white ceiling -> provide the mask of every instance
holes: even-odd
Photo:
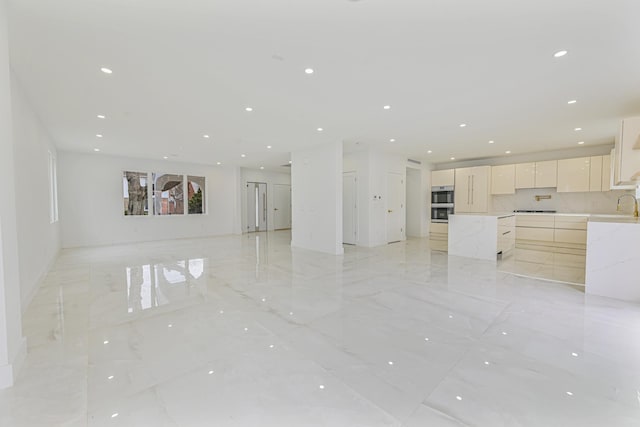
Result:
[[[413,158],[434,162],[504,155],[574,147],[583,140],[586,146],[612,142],[620,118],[640,113],[640,0],[199,0],[8,0],[12,66],[60,149],[90,152],[97,146],[105,153],[150,158],[169,157],[176,160],[272,168],[287,162],[290,150],[341,139],[350,148],[355,142],[397,150]],[[552,54],[563,48],[570,53],[556,60]],[[102,74],[100,67],[111,67],[113,75]],[[311,76],[304,73],[308,66],[316,71]]]

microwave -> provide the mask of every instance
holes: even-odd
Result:
[[[454,208],[452,203],[450,206],[433,206],[432,204],[431,211],[431,222],[436,222],[447,223],[449,215],[454,214]]]

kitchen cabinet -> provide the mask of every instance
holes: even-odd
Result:
[[[497,252],[504,254],[513,249],[514,249],[516,236],[515,235],[515,224],[516,226],[515,216],[511,215],[511,216],[502,217],[498,218],[497,225]]]
[[[531,188],[535,188],[535,163],[531,162],[532,163],[523,163],[515,165],[515,189]]]
[[[590,184],[589,191],[593,192],[597,192],[602,191],[602,186],[603,178],[602,174],[603,170],[603,156],[592,156],[590,159]]]
[[[558,160],[557,179],[557,192],[588,192],[590,188],[590,169],[591,157],[582,157],[580,158],[566,159]]]
[[[614,185],[634,184],[640,180],[640,117],[626,118],[622,121],[615,142],[613,170]]]
[[[557,160],[553,160],[549,161],[535,162],[516,164],[515,167],[516,171],[515,186],[516,189],[532,188],[543,188],[556,187],[557,183]]]
[[[489,182],[491,171],[491,166],[480,166],[475,167],[455,169],[455,189],[454,193],[455,207],[455,212],[468,212],[479,213],[488,212],[489,188]]]
[[[588,216],[574,215],[546,215],[516,215],[516,239],[521,240],[534,241],[538,245],[566,247],[566,244],[579,245],[586,245],[586,233]],[[573,249],[577,249],[582,246],[569,246]]]
[[[535,162],[535,181],[534,188],[542,188],[557,187],[557,170],[558,160],[552,160],[550,161]]]
[[[453,186],[455,181],[455,169],[451,169],[447,170],[431,171],[431,187],[438,186]]]
[[[604,155],[602,161],[602,172],[601,191],[611,191],[611,183],[612,179],[611,174],[611,155]]]
[[[515,194],[515,165],[511,164],[512,165],[503,165],[491,167],[491,195],[510,194]]]

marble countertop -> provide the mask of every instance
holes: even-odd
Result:
[[[589,222],[625,223],[640,224],[640,219],[628,214],[601,214],[579,213],[535,213],[492,212],[488,213],[457,213],[450,215],[467,216],[473,216],[494,217],[501,218],[520,215],[537,215],[546,216],[551,215],[556,216],[579,217],[588,217]]]
[[[627,215],[591,215],[589,218],[589,222],[596,222],[617,223],[621,223],[640,224],[640,218]]]
[[[513,212],[491,212],[489,213],[459,213],[451,214],[450,216],[456,215],[461,216],[475,216],[492,217],[496,217],[500,218],[514,216],[517,214]]]

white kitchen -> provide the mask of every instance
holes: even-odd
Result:
[[[570,284],[584,288],[585,293],[638,302],[640,298],[640,284],[636,272],[640,254],[636,246],[640,239],[640,223],[638,219],[638,199],[640,195],[640,117],[622,119],[614,144],[571,150],[534,153],[524,156],[481,159],[459,163],[438,164],[431,173],[432,183],[430,240],[432,248],[448,251],[448,255],[485,260],[497,264],[497,269],[502,272]]]

